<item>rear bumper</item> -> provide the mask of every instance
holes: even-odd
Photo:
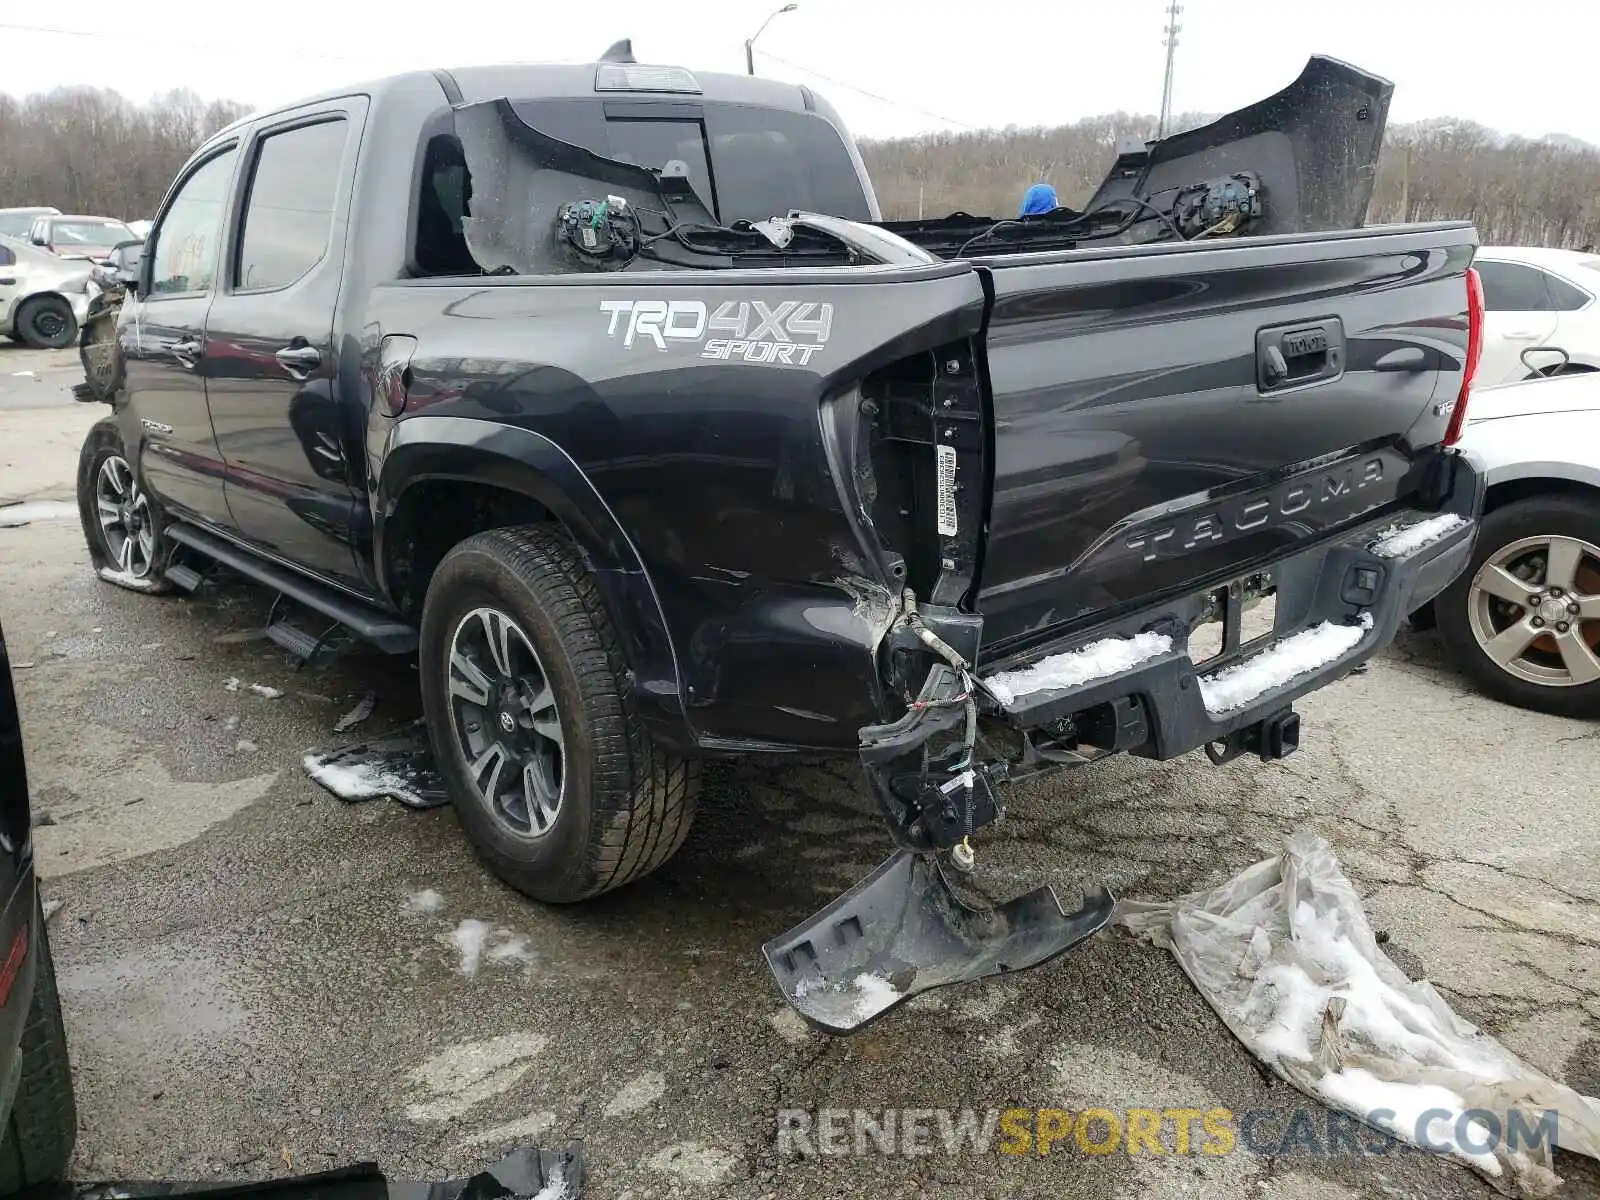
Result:
[[[1235,738],[1242,731],[1256,729],[1305,695],[1348,673],[1392,642],[1403,619],[1442,591],[1468,565],[1485,490],[1482,471],[1469,455],[1449,455],[1446,499],[1438,509],[1395,512],[1365,523],[1328,542],[1260,570],[1276,590],[1276,621],[1269,636],[1238,646],[1236,618],[1225,618],[1233,634],[1224,653],[1197,668],[1186,651],[1191,630],[1215,613],[1218,600],[1231,612],[1239,582],[1136,614],[1058,647],[1047,647],[1007,668],[1023,667],[1103,641],[1156,633],[1170,644],[1128,670],[1072,686],[1003,697],[990,710],[1019,733],[1072,723],[1098,747],[1166,759]],[[1383,535],[1421,525],[1412,536],[1386,539]],[[1431,541],[1420,535],[1437,530]]]

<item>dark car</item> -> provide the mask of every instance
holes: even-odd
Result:
[[[74,1149],[76,1112],[63,1020],[52,957],[34,869],[30,803],[19,717],[4,634],[0,629],[0,853],[0,886],[6,899],[0,913],[0,1113],[4,1122],[0,1148],[0,1197],[61,1178]]]

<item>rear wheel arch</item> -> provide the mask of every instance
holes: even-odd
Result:
[[[694,741],[682,700],[676,654],[661,604],[637,550],[586,475],[556,444],[532,431],[462,418],[416,417],[402,422],[383,464],[375,504],[375,563],[379,582],[399,609],[419,618],[431,577],[446,554],[466,538],[493,529],[545,524],[559,528],[592,575],[642,693],[654,698],[655,713],[642,704],[641,716],[670,741],[686,748]]]

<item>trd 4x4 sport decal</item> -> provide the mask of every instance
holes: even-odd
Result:
[[[608,316],[608,337],[621,337],[624,348],[631,349],[637,344],[653,345],[658,351],[668,351],[670,343],[696,343],[701,358],[756,364],[805,365],[829,340],[833,318],[833,304],[824,302],[781,301],[771,305],[762,301],[724,301],[712,312],[699,300],[601,300],[599,309]]]

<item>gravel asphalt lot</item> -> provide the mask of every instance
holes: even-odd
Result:
[[[258,634],[270,597],[239,583],[205,598],[144,598],[94,579],[75,518],[47,502],[70,501],[78,445],[103,408],[72,403],[75,354],[32,353],[0,342],[0,499],[41,502],[25,526],[0,529],[0,609],[22,705],[45,895],[62,904],[51,920],[80,1100],[76,1178],[261,1178],[372,1158],[397,1178],[462,1176],[517,1142],[584,1139],[592,1196],[1018,1196],[1479,1197],[1493,1194],[1464,1168],[1398,1147],[1383,1155],[1086,1156],[1064,1145],[1048,1157],[977,1154],[807,1159],[779,1155],[774,1116],[781,1108],[1185,1106],[1269,1110],[1280,1125],[1311,1102],[1265,1074],[1229,1035],[1166,953],[1108,934],[1039,971],[927,997],[853,1040],[810,1034],[781,1004],[758,947],[872,869],[889,851],[853,763],[711,766],[698,821],[680,856],[650,880],[577,909],[540,908],[500,885],[473,859],[451,811],[339,802],[303,776],[301,755],[348,741],[332,725],[370,690],[379,700],[363,734],[399,727],[419,712],[410,663],[367,655],[300,672]],[[1593,1096],[1600,1086],[1600,728],[1505,708],[1473,693],[1427,635],[1409,634],[1370,668],[1304,701],[1302,750],[1282,764],[1116,761],[1015,789],[1007,822],[978,839],[979,882],[999,897],[1050,881],[1067,898],[1093,878],[1126,895],[1157,898],[1222,880],[1308,824],[1331,839],[1397,962],[1537,1065]],[[451,936],[468,920],[487,922],[489,953],[470,975]],[[1566,1156],[1567,1195],[1600,1195],[1600,1170]],[[275,700],[226,686],[230,678],[283,690]]]

